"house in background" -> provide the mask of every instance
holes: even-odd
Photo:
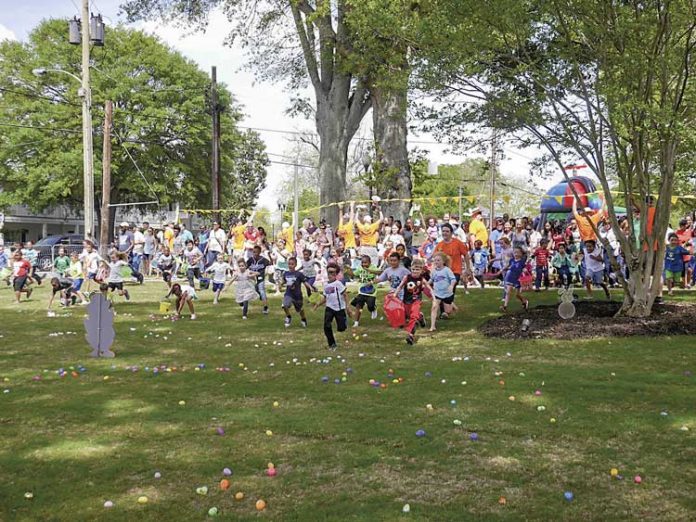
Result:
[[[50,235],[83,234],[83,217],[81,212],[66,205],[62,205],[39,213],[32,212],[28,207],[21,205],[15,205],[7,208],[4,212],[0,212],[0,244],[8,244],[16,242],[37,241]],[[147,220],[155,230],[163,227],[169,222],[182,222],[189,228],[197,224],[198,220],[193,216],[180,212],[177,205],[173,205],[161,211],[142,213],[133,207],[118,207],[114,224],[115,228],[121,222],[126,221],[132,224],[139,224]],[[97,232],[100,224],[96,223]],[[112,236],[116,233],[114,229]]]

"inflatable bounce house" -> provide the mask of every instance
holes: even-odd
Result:
[[[597,191],[597,187],[591,179],[581,176],[573,176],[569,181],[565,181],[550,188],[546,194],[541,198],[539,227],[542,227],[548,221],[561,220],[567,222],[572,218],[572,206],[574,196],[570,186],[571,184],[580,197],[582,208],[590,208],[597,211],[603,207],[603,195]],[[616,212],[620,215],[625,214],[625,209],[621,208],[616,208]]]

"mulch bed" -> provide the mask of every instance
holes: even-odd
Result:
[[[558,314],[558,305],[547,305],[530,308],[529,312],[519,311],[506,314],[486,322],[478,329],[487,337],[510,339],[539,339],[543,338],[562,339],[571,339],[593,337],[613,337],[675,335],[696,335],[696,304],[654,304],[651,316],[646,318],[614,317],[622,303],[610,301],[579,301],[574,303],[576,307],[576,314],[572,319],[564,320]],[[525,318],[529,320],[528,328],[523,332],[523,322]]]

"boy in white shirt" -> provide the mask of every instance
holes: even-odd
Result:
[[[213,273],[213,287],[214,299],[213,304],[217,305],[219,301],[219,296],[225,287],[226,277],[229,272],[232,272],[232,266],[228,263],[224,262],[224,258],[222,253],[219,253],[215,262],[210,267],[206,269],[206,273]]]
[[[338,332],[344,332],[347,328],[346,296],[346,287],[341,281],[337,279],[338,269],[337,265],[329,265],[327,269],[328,282],[323,289],[323,296],[320,302],[314,305],[315,311],[321,304],[326,304],[324,319],[324,331],[330,350],[336,350],[337,346],[332,327],[332,323],[335,318]]]

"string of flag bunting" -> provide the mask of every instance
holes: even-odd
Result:
[[[477,195],[424,197],[408,198],[384,198],[379,200],[380,203],[399,202],[425,203],[433,206],[439,203],[459,203],[461,199],[473,205],[477,201],[489,202],[489,196],[485,194]],[[255,211],[256,215],[275,212],[269,209],[256,210],[243,208],[225,208],[220,210],[208,209],[181,209],[184,213],[208,216],[218,214],[226,215],[237,214],[250,214]],[[326,208],[344,206],[354,203],[358,205],[371,204],[372,200],[355,200],[335,202],[308,208],[301,209],[301,213],[309,213]],[[696,195],[674,195],[670,198],[672,204],[676,204],[679,200],[696,200]],[[541,199],[553,199],[562,205],[564,198],[572,197],[572,195],[555,195],[543,194]],[[585,196],[603,196],[603,192],[597,191],[583,194]],[[613,196],[626,196],[623,191],[610,191]],[[504,195],[500,197],[507,205],[512,198],[508,195]],[[292,210],[284,211],[284,213],[291,214]],[[658,199],[657,194],[653,198]]]

